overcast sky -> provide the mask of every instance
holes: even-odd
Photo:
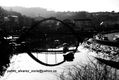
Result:
[[[117,12],[119,12],[119,0],[0,0],[0,5],[3,6],[15,6],[30,7],[38,7],[47,8],[48,10],[63,11],[83,11],[81,10],[86,11],[92,12],[99,11],[113,11],[113,10]]]

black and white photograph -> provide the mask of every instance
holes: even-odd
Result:
[[[119,80],[119,0],[0,0],[0,80]]]

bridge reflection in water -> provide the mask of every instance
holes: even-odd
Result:
[[[92,57],[88,54],[93,54],[91,55],[95,54],[86,49],[82,47],[84,46],[79,46],[78,51],[81,51],[76,53],[75,54],[75,58],[73,62],[66,62],[58,66],[50,67],[39,64],[33,60],[30,56],[27,56],[29,55],[25,53],[17,55],[14,55],[12,59],[11,58],[11,63],[9,68],[8,69],[5,74],[1,79],[4,80],[22,80],[20,79],[25,80],[40,80],[38,79],[43,80],[57,80],[56,76],[53,74],[56,74],[62,71],[63,71],[64,66],[71,66],[69,65],[80,63],[78,64],[82,63],[86,63],[88,61],[88,57]],[[38,72],[31,72],[33,73],[27,72],[7,72],[9,70],[17,70],[15,71],[22,70],[27,70],[31,71],[32,70],[55,70],[58,72],[46,72],[42,73]],[[48,58],[48,63],[55,63],[55,60],[54,60],[56,56],[51,54],[47,54]],[[37,55],[37,53],[33,53],[33,55],[38,56],[38,59],[39,57],[42,61],[46,61],[46,54],[41,54]],[[58,60],[56,61],[59,61],[63,59],[62,55],[64,54],[57,54],[57,58]]]

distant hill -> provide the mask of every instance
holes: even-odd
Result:
[[[32,8],[18,7],[4,7],[3,5],[3,8],[9,11],[15,11],[21,13],[23,15],[34,18],[35,17],[40,17],[38,16],[46,17],[50,17],[55,15],[55,12],[53,11],[46,11],[48,10],[43,8],[37,7]]]
[[[118,13],[113,11],[111,12],[98,12],[90,13],[85,11],[73,12],[67,11],[69,12],[61,12],[49,11],[46,9],[38,7],[27,8],[23,7],[2,7],[5,9],[12,12],[12,11],[20,13],[23,15],[36,19],[36,20],[40,20],[44,18],[52,17],[56,17],[56,18],[61,20],[68,19],[72,20],[75,19],[85,19],[89,18],[99,23],[103,22],[101,21],[105,22],[103,21],[108,21],[110,24],[110,21],[113,22],[111,21],[115,22],[116,20],[116,23],[119,19],[119,11]]]

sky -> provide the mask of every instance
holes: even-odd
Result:
[[[114,11],[119,12],[119,0],[0,0],[0,6],[15,6],[30,7],[39,7],[46,8],[47,10],[62,11],[86,11],[90,12],[105,11]]]

